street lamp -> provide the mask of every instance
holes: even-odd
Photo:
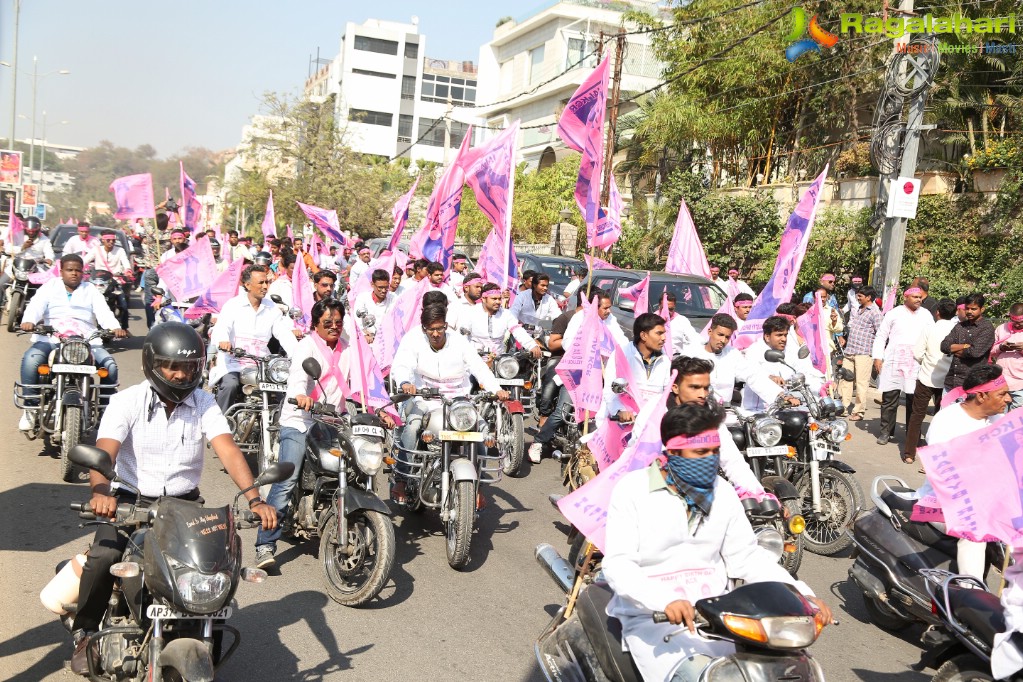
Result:
[[[43,199],[45,183],[44,177],[45,165],[45,155],[48,148],[47,125],[47,113],[44,109],[43,114],[43,126],[42,130],[43,136],[43,145],[40,157],[39,179],[38,183],[37,198],[39,204],[44,204]],[[61,120],[57,125],[65,125],[71,122],[67,120]]]
[[[71,72],[66,69],[48,72],[43,74],[38,74],[38,61],[36,55],[33,58],[33,75],[32,98],[32,138],[30,141],[30,154],[29,167],[31,170],[34,166],[34,151],[36,135],[35,125],[36,121],[37,89],[37,84],[40,77],[44,78],[51,75],[67,75]]]

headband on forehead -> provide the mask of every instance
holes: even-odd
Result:
[[[482,276],[477,273],[472,274],[467,276],[463,281],[462,286],[464,287],[469,285],[475,281],[482,281]]]
[[[1010,315],[1009,317],[1011,321],[1016,322],[1023,322],[1023,315]]]
[[[738,276],[739,272],[738,270],[733,268],[733,269],[728,270],[728,274],[730,275],[734,274]]]
[[[1003,375],[999,375],[995,379],[970,389],[956,388],[946,394],[941,401],[941,407],[943,408],[966,396],[994,391],[1007,387],[1007,382]]]
[[[498,298],[503,296],[503,292],[499,289],[495,289],[482,293],[482,297]]]
[[[454,256],[452,260],[452,262],[465,262],[466,258],[462,256]]]
[[[746,300],[734,303],[734,307],[750,307],[750,309],[753,305],[753,301],[747,300]]]
[[[835,279],[834,275],[823,275],[819,280],[823,282],[828,281],[834,281]]]
[[[796,320],[796,316],[786,314],[776,313],[777,316],[787,319],[790,323],[794,324]]]
[[[688,436],[684,435],[674,436],[665,443],[665,449],[670,451],[690,449],[696,449],[720,447],[720,439],[719,432],[715,429]]]
[[[186,237],[186,235],[184,231],[180,230],[173,230],[170,234],[171,237]]]
[[[911,287],[903,292],[903,295],[906,296],[912,295],[921,296],[923,295],[923,291],[918,287]]]
[[[360,254],[365,253],[370,253],[371,251],[368,247],[364,247],[359,249],[358,253]]]
[[[851,283],[862,283],[863,281],[862,277],[853,277],[851,281],[853,282]]]
[[[956,307],[957,310],[964,310],[965,308],[965,304],[958,304]]]

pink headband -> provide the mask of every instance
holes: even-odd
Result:
[[[181,237],[185,237],[186,235],[183,231],[179,230],[173,230],[170,235],[171,237],[175,237],[179,236]]]
[[[834,281],[835,277],[832,275],[825,275],[821,277],[820,281],[824,282],[829,281]]]
[[[501,290],[496,289],[494,290],[490,290],[482,294],[482,297],[501,297],[503,294]]]
[[[361,255],[363,253],[370,253],[370,249],[368,247],[364,247],[364,248],[359,249],[358,253]]]
[[[745,300],[744,301],[738,302],[733,305],[736,307],[750,307],[750,309],[753,305],[753,301],[749,301]]]
[[[853,283],[862,283],[863,280],[862,277],[853,277],[852,280]]]
[[[965,308],[965,304],[958,304],[956,309],[959,310],[964,310]]]
[[[777,315],[786,319],[791,323],[795,323],[796,319],[796,317],[792,315],[784,314],[777,313]]]
[[[740,272],[736,269],[730,269],[728,272],[729,275],[738,275],[739,273]]]
[[[483,279],[481,275],[475,273],[468,276],[463,280],[462,287],[468,286],[471,282]]]
[[[918,287],[913,287],[904,291],[903,294],[905,296],[911,295],[922,296],[924,292]]]
[[[460,256],[455,256],[452,261],[453,262],[465,262],[467,258]]]
[[[1009,317],[1011,321],[1016,322],[1023,322],[1023,315],[1010,315]]]
[[[720,438],[718,430],[709,430],[691,436],[679,435],[669,439],[665,445],[665,449],[671,451],[690,449],[720,447]]]
[[[956,388],[946,394],[941,401],[941,407],[943,408],[966,396],[994,391],[1007,387],[1007,382],[1003,375],[1001,375],[990,381],[970,389]]]

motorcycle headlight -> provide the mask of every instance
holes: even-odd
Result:
[[[740,638],[759,643],[778,649],[802,649],[814,643],[823,627],[823,618],[814,615],[796,616],[781,616],[762,618],[755,618],[733,614],[724,614],[722,620],[727,629]]]
[[[519,361],[513,356],[509,355],[505,355],[497,358],[495,365],[495,372],[498,377],[504,379],[513,379],[519,374],[520,368]]]
[[[274,383],[286,383],[290,374],[291,362],[290,358],[274,358],[267,364],[267,375],[269,380]]]
[[[780,442],[783,430],[783,426],[781,421],[772,417],[762,417],[754,421],[753,428],[753,433],[756,440],[762,447],[771,447],[776,445]]]
[[[14,271],[15,279],[20,280],[18,281],[23,281],[27,280],[29,275],[29,271],[25,269],[15,269]]]
[[[475,429],[478,419],[478,413],[474,406],[467,402],[463,402],[452,405],[448,412],[448,418],[451,428],[456,431],[470,431]]]
[[[220,609],[228,596],[231,586],[231,576],[225,572],[206,574],[193,570],[189,570],[178,574],[175,579],[175,584],[184,604],[197,613],[212,613]]]
[[[837,419],[831,423],[831,425],[828,431],[828,438],[834,443],[840,443],[845,439],[849,431],[849,429],[847,421],[843,419]]]
[[[61,347],[60,353],[62,361],[69,364],[84,364],[89,361],[90,353],[89,344],[83,341],[69,341],[64,343]]]
[[[780,558],[784,551],[784,540],[780,532],[773,528],[767,527],[761,527],[754,530],[756,539],[758,545],[772,553],[776,558]]]
[[[379,442],[372,442],[359,438],[353,438],[352,442],[356,455],[356,462],[359,468],[368,476],[374,476],[379,472],[382,466],[384,453],[383,448],[383,444]]]

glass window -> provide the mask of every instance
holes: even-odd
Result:
[[[569,38],[568,42],[567,59],[566,68],[579,65],[583,58],[585,51],[585,40],[581,38]]]
[[[542,45],[530,51],[530,72],[529,79],[531,84],[540,80],[544,57],[545,50],[544,45]]]
[[[450,82],[454,85],[464,85],[464,79],[460,78],[452,78]]]
[[[397,55],[398,51],[398,42],[356,35],[354,39],[354,49],[362,51],[369,51],[384,54]]]
[[[463,101],[464,97],[464,88],[452,85],[451,90],[451,96],[453,100]]]
[[[416,59],[418,55],[418,43],[409,43],[405,43],[404,54],[405,58]]]
[[[457,122],[450,122],[450,143],[452,148],[460,146],[469,128],[469,125]]]
[[[376,77],[392,79],[396,78],[395,74],[391,74],[387,73],[368,70],[362,69],[353,69],[351,73]]]
[[[449,86],[445,85],[437,84],[435,88],[435,96],[438,98],[447,98],[449,93]]]
[[[424,82],[422,85],[422,95],[425,97],[433,97],[435,89],[435,84],[431,82]]]
[[[413,115],[408,115],[400,114],[399,117],[398,133],[399,137],[411,138],[412,133]]]
[[[392,126],[393,115],[389,113],[360,109],[351,108],[349,112],[349,120],[366,124],[383,126],[388,127]]]
[[[475,88],[477,84],[477,81],[473,80],[470,80],[466,81],[466,86],[471,88]]]
[[[471,88],[467,88],[465,92],[465,101],[472,103],[475,103],[476,95],[476,90]]]
[[[416,138],[420,138],[419,144],[430,146],[440,147],[444,147],[445,126],[443,121],[433,119],[419,118],[418,137]]]
[[[436,75],[435,80],[440,83],[448,83],[450,82],[450,78],[446,76]]]
[[[423,80],[432,82],[436,79],[435,78],[433,74],[430,74],[424,73],[422,77]]]
[[[414,99],[415,92],[416,76],[403,76],[401,94],[402,99]]]

